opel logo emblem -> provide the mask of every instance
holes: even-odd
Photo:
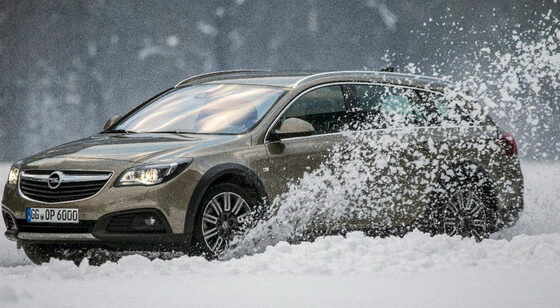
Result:
[[[57,188],[61,185],[62,181],[63,173],[58,171],[54,171],[56,172],[51,173],[47,181],[48,187],[53,190]]]

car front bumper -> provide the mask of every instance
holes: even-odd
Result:
[[[114,183],[122,170],[115,170],[114,175],[108,182],[97,194],[90,198],[75,201],[48,203],[32,200],[23,196],[17,185],[6,185],[2,201],[3,206],[8,209],[17,220],[26,220],[26,208],[79,208],[79,221],[96,221],[108,214],[122,211],[142,209],[152,209],[161,213],[169,225],[170,233],[175,234],[184,233],[186,213],[190,199],[201,176],[199,172],[188,169],[170,181],[158,185],[150,186],[139,186],[115,187]]]
[[[7,207],[3,206],[2,213],[8,229],[4,232],[7,239],[18,242],[18,246],[29,244],[55,244],[65,246],[96,247],[120,250],[126,249],[141,250],[187,250],[190,246],[191,235],[185,234],[173,234],[165,218],[159,211],[152,209],[146,209],[122,211],[107,214],[95,221],[85,221],[78,225],[69,225],[63,226],[59,224],[50,225],[42,224],[30,224],[20,219],[16,219],[14,214]],[[124,215],[148,215],[157,215],[157,220],[161,222],[164,228],[156,232],[148,230],[125,230],[125,232],[110,232],[108,227],[112,218]]]
[[[155,248],[160,249],[169,244],[184,246],[189,244],[191,236],[185,233],[185,223],[189,208],[190,199],[201,176],[200,172],[189,168],[168,182],[152,186],[139,186],[115,187],[114,184],[120,173],[129,166],[121,166],[116,163],[105,169],[114,171],[114,175],[100,191],[91,198],[67,202],[49,203],[32,200],[23,196],[17,185],[5,185],[2,201],[2,212],[11,216],[18,228],[14,230],[9,229],[4,233],[8,239],[16,241],[20,244],[35,243],[88,244],[113,248],[125,248],[129,247],[143,249]],[[129,213],[137,211],[156,213],[165,226],[164,232],[157,232],[121,232],[107,230],[107,217],[118,214]],[[80,225],[73,229],[72,224],[42,224],[26,222],[26,208],[78,208]],[[56,166],[51,169],[61,169]]]

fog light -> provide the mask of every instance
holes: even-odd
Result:
[[[144,223],[149,226],[151,226],[155,225],[156,221],[156,220],[153,216],[149,216],[151,217],[144,219]]]
[[[139,232],[156,232],[158,233],[165,232],[165,228],[162,221],[155,215],[149,214],[138,214],[134,219],[131,224],[132,230]]]

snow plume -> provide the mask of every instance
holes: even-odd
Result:
[[[243,238],[233,242],[228,251],[223,255],[223,259],[261,252],[268,246],[272,246],[281,241],[296,242],[313,239],[320,235],[341,234],[356,230],[366,230],[373,235],[380,236],[399,234],[403,235],[418,226],[416,219],[426,215],[425,209],[434,199],[435,195],[456,190],[455,182],[451,180],[456,171],[457,163],[449,158],[457,155],[444,143],[439,144],[431,136],[420,140],[412,130],[390,129],[355,132],[344,135],[332,149],[331,154],[319,168],[307,173],[298,181],[291,184],[287,192],[274,200],[267,216],[252,229]],[[500,145],[489,139],[478,142],[461,143],[461,151],[481,153],[494,159],[493,153],[499,152]],[[506,191],[511,183],[500,183]]]
[[[344,141],[332,148],[331,154],[322,167],[305,174],[301,180],[291,184],[288,191],[273,201],[268,217],[251,230],[244,239],[238,239],[224,255],[224,259],[263,251],[266,247],[282,241],[294,242],[311,238],[315,235],[351,231],[353,227],[380,230],[390,226],[392,233],[410,231],[394,222],[394,218],[399,221],[410,221],[425,214],[420,210],[410,212],[412,202],[430,203],[430,194],[438,190],[435,170],[448,170],[451,177],[454,171],[451,165],[447,165],[452,159],[448,149],[432,145],[434,140],[427,137],[428,152],[443,151],[441,155],[429,156],[418,150],[418,140],[412,140],[405,130],[379,130],[375,133],[354,133],[343,136]],[[524,149],[530,146],[532,140],[537,143],[560,135],[555,117],[559,115],[560,81],[560,32],[558,19],[546,16],[541,20],[537,21],[535,27],[527,31],[515,30],[501,42],[502,48],[485,45],[472,55],[457,55],[445,65],[434,65],[427,69],[419,64],[409,63],[405,68],[416,73],[440,76],[454,82],[453,96],[463,92],[479,99],[484,109],[470,109],[474,117],[483,117],[488,113],[503,127],[517,133],[516,138],[521,141],[521,155],[525,155]],[[475,155],[482,155],[486,151],[499,151],[499,145],[486,142],[474,142],[469,146]],[[556,139],[551,151],[541,153],[535,158],[548,158],[559,159],[560,140]],[[461,62],[465,57],[472,57],[473,67],[457,66],[455,70],[443,71],[449,64]],[[505,178],[499,189],[504,195],[511,191]],[[520,230],[502,232],[507,238]],[[408,163],[402,163],[406,155]]]
[[[458,91],[469,93],[474,97],[479,98],[491,116],[504,128],[513,132],[520,147],[520,156],[524,158],[560,160],[560,144],[560,78],[560,20],[549,13],[543,16],[532,16],[531,28],[527,30],[520,29],[520,25],[507,25],[512,28],[511,34],[494,43],[477,42],[478,49],[472,49],[472,42],[450,42],[451,45],[463,46],[462,51],[470,50],[463,54],[455,49],[444,51],[438,50],[434,52],[443,59],[428,67],[424,65],[411,63],[404,68],[409,72],[442,77],[454,83]],[[447,23],[451,33],[465,31],[459,22]],[[420,37],[427,37],[428,33],[417,32]],[[431,41],[427,40],[423,43],[429,45]],[[537,153],[534,149],[541,149]]]
[[[348,226],[342,222],[351,218],[355,221],[355,225],[366,224],[370,227],[383,226],[390,224],[391,215],[387,215],[389,211],[399,211],[390,195],[404,193],[403,184],[393,180],[397,177],[404,177],[408,170],[399,166],[398,159],[408,147],[404,134],[397,132],[393,135],[386,135],[376,139],[375,147],[368,146],[373,136],[364,133],[342,136],[347,141],[333,146],[332,154],[321,167],[306,174],[298,181],[291,184],[287,192],[274,200],[267,218],[250,231],[240,242],[232,244],[232,249],[224,256],[238,256],[263,251],[266,247],[282,241],[296,242],[310,238],[317,234],[327,234],[347,231]]]
[[[510,38],[504,38],[504,44],[511,48],[507,51],[501,51],[488,47],[481,51],[479,57],[485,62],[489,63],[487,73],[472,75],[463,79],[459,84],[462,88],[469,89],[474,96],[486,98],[489,111],[506,126],[517,131],[523,155],[531,145],[540,143],[552,139],[553,143],[548,147],[549,151],[534,154],[533,158],[550,159],[559,160],[558,151],[560,147],[558,124],[558,118],[560,114],[560,22],[558,18],[538,20],[535,29],[523,32],[513,30]]]

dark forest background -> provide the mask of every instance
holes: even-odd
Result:
[[[331,0],[275,1],[269,0],[175,1],[0,1],[0,161],[15,160],[54,145],[99,132],[109,116],[123,113],[158,92],[191,75],[217,70],[235,69],[314,70],[368,70],[391,66],[401,70],[411,69],[409,63],[418,63],[418,69],[438,65],[442,70],[457,71],[457,66],[465,65],[457,55],[468,54],[486,44],[500,44],[500,38],[510,34],[513,25],[520,29],[531,27],[530,20],[551,10],[556,14],[560,5],[554,1],[497,0],[493,1],[468,0],[456,1],[432,0],[390,1],[374,0],[352,1]],[[452,31],[460,25],[462,31]]]

